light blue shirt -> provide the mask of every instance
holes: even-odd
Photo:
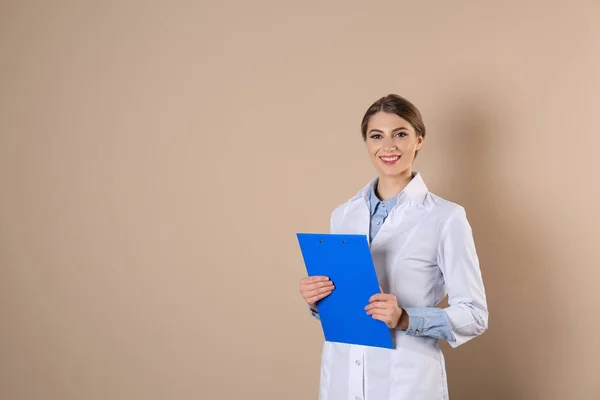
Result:
[[[370,236],[369,240],[372,241],[378,233],[380,228],[383,224],[389,213],[397,203],[397,195],[391,198],[383,201],[378,198],[376,194],[374,188],[375,184],[370,191],[370,211],[371,215],[370,224]]]
[[[409,316],[409,326],[406,332],[409,335],[427,336],[450,341],[455,340],[450,328],[447,316],[442,308],[432,307],[405,307],[404,310]],[[377,195],[375,190],[378,180],[375,180],[375,182],[371,187],[369,196],[370,214],[370,242],[374,239],[391,211],[396,205],[398,200],[398,196],[385,200],[380,200]],[[319,314],[310,309],[311,314],[319,320]]]

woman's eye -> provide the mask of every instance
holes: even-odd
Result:
[[[396,136],[403,137],[407,136],[406,132],[398,132],[396,135]]]
[[[380,139],[381,137],[381,135],[375,134],[376,135],[372,135],[371,138],[374,139]]]

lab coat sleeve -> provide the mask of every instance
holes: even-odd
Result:
[[[447,341],[453,349],[480,335],[488,329],[488,313],[486,295],[473,238],[472,230],[463,207],[457,205],[446,221],[441,233],[437,257],[438,265],[443,274],[448,295],[448,307],[444,309],[454,340]]]

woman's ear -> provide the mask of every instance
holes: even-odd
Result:
[[[418,136],[417,139],[417,143],[416,150],[418,150],[422,147],[423,141],[423,136]]]

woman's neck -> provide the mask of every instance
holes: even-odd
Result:
[[[376,192],[377,196],[382,200],[386,200],[396,196],[405,188],[412,178],[412,170],[408,170],[400,175],[394,176],[380,176],[377,183]]]

